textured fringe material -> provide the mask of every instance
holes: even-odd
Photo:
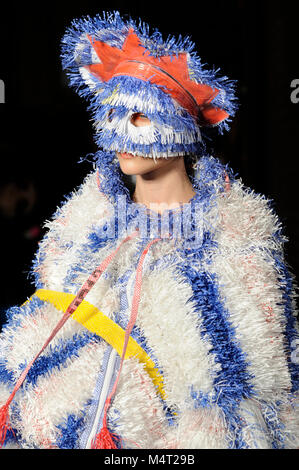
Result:
[[[96,436],[91,448],[102,449],[117,449],[113,440],[113,437],[119,441],[119,437],[115,434],[110,433],[107,427],[107,412],[111,402],[112,397],[115,393],[118,383],[127,347],[129,337],[136,320],[138,312],[138,307],[140,300],[140,296],[142,280],[142,268],[145,257],[151,245],[160,240],[158,237],[147,244],[140,257],[136,272],[136,276],[133,299],[132,302],[132,309],[130,318],[126,328],[124,345],[121,358],[121,362],[117,377],[114,383],[112,390],[105,403],[103,425],[100,433]]]
[[[81,303],[87,294],[97,281],[118,251],[120,247],[123,243],[137,235],[139,231],[136,231],[124,238],[115,250],[106,257],[99,267],[96,268],[83,285],[73,300],[68,307],[64,315],[56,325],[52,332],[39,352],[23,371],[18,380],[14,388],[14,389],[5,405],[0,410],[0,448],[3,447],[8,429],[10,429],[9,424],[8,408],[16,393],[23,383],[29,371],[32,366],[68,319]]]

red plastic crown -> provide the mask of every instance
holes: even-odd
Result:
[[[197,118],[200,113],[200,120],[202,125],[216,125],[225,119],[229,116],[227,112],[218,107],[214,106],[210,102],[218,95],[219,90],[211,87],[205,84],[196,83],[190,79],[187,62],[187,53],[180,53],[175,56],[162,56],[158,58],[151,56],[149,51],[145,48],[136,34],[131,27],[122,48],[113,47],[104,42],[95,40],[88,34],[88,37],[101,62],[85,66],[90,72],[101,80],[105,82],[116,76],[130,76],[144,80],[165,87],[165,91],[171,95],[176,101],[192,115]]]

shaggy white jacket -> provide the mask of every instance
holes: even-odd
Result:
[[[152,449],[299,448],[298,380],[299,344],[296,317],[294,284],[283,256],[284,239],[279,221],[267,200],[244,187],[240,180],[232,178],[229,183],[225,182],[225,169],[217,160],[203,157],[199,169],[197,193],[192,210],[197,235],[201,237],[198,246],[184,247],[182,237],[163,238],[149,248],[143,268],[143,280],[138,315],[132,336],[154,362],[163,378],[164,398],[160,396],[143,363],[134,357],[125,360],[117,390],[108,414],[108,428],[122,438],[122,447]],[[36,448],[90,448],[91,441],[101,426],[103,404],[119,366],[119,356],[108,342],[70,318],[29,371],[27,378],[10,406],[10,420],[14,433],[8,431],[5,447]],[[119,231],[116,237],[105,237],[114,204],[101,189],[101,174],[93,170],[78,190],[72,194],[47,224],[48,232],[40,244],[34,266],[36,288],[76,294],[90,274],[124,237],[124,232]],[[5,403],[21,372],[42,346],[63,313],[52,304],[33,295],[23,306],[11,308],[1,334],[0,401]],[[86,300],[124,329],[129,319],[138,258],[148,239],[141,235],[125,243],[107,269],[87,295]],[[124,224],[128,234],[135,226],[136,214],[131,210],[129,223]]]

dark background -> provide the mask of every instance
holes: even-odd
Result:
[[[1,289],[0,312],[12,305],[22,303],[35,290],[27,276],[37,245],[44,232],[42,225],[62,202],[64,196],[77,187],[92,168],[90,164],[77,162],[87,154],[96,151],[90,117],[86,111],[86,103],[69,88],[60,64],[60,39],[73,18],[114,10],[142,19],[167,34],[191,35],[202,61],[210,66],[220,67],[223,74],[238,81],[237,91],[241,106],[234,120],[230,133],[216,139],[214,147],[216,155],[229,164],[248,186],[272,199],[290,240],[286,248],[287,259],[297,277],[299,273],[299,219],[297,207],[298,168],[299,104],[291,102],[291,82],[299,77],[298,52],[298,10],[295,1],[247,1],[243,0],[182,2],[158,1],[147,0],[142,2],[90,1],[80,2],[15,3],[1,7],[0,34],[1,45],[0,78],[5,84],[5,103],[0,105],[0,145],[1,167],[0,177],[1,263]]]

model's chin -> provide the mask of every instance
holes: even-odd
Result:
[[[137,156],[130,153],[120,153],[119,156],[123,159],[127,160],[129,159],[133,159],[137,157]]]
[[[119,160],[120,168],[123,173],[127,175],[132,175],[143,174],[154,169],[154,165],[146,165],[141,161],[136,158],[134,159],[132,158],[124,159],[120,157]]]
[[[143,175],[152,171],[156,169],[159,165],[151,158],[146,158],[139,156],[133,156],[130,154],[119,154],[118,157],[120,168],[123,173],[127,175]]]
[[[133,155],[129,153],[123,152],[117,152],[117,156],[119,161],[120,167],[122,172],[127,175],[144,175],[156,170],[162,167],[168,165],[176,159],[174,158],[160,158],[154,159],[150,157],[144,157],[140,155]]]

